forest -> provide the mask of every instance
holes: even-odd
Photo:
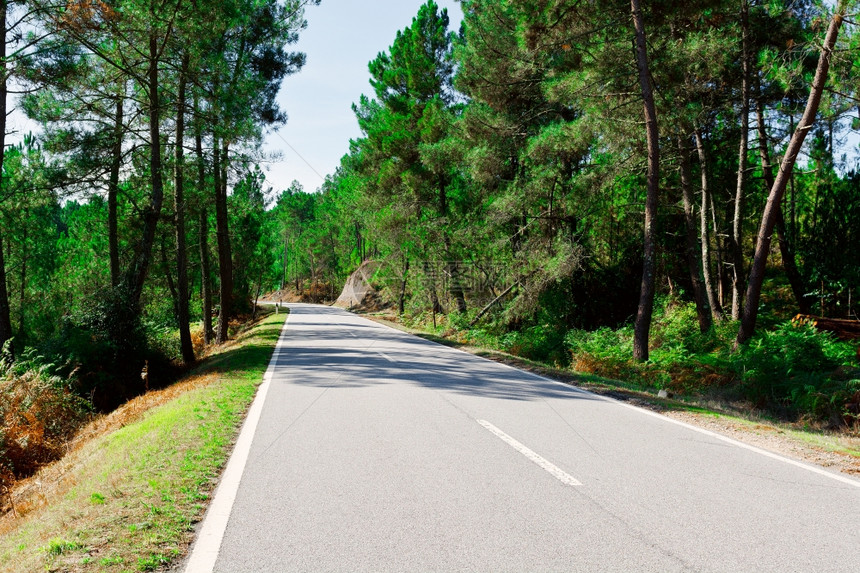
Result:
[[[35,424],[59,441],[92,411],[106,411],[151,388],[172,382],[213,344],[224,343],[265,293],[314,302],[331,302],[358,266],[373,262],[376,306],[405,324],[536,361],[678,394],[713,394],[780,417],[857,430],[860,417],[860,376],[856,326],[860,286],[860,175],[856,170],[860,116],[860,55],[855,2],[799,0],[614,1],[556,0],[462,0],[463,26],[452,31],[447,13],[429,0],[368,66],[370,87],[352,106],[362,133],[318,191],[269,188],[262,166],[262,135],[287,121],[275,98],[284,80],[304,67],[306,55],[290,49],[306,25],[304,9],[320,0],[104,0],[1,0],[4,27],[0,164],[0,335],[4,431],[0,445],[5,461]],[[7,116],[14,107],[41,128],[12,140]],[[0,473],[24,471],[5,462]]]
[[[280,194],[268,215],[274,219],[272,275],[308,300],[335,296],[349,274],[370,260],[380,301],[404,323],[458,342],[493,348],[541,362],[677,394],[710,395],[782,418],[856,428],[860,405],[857,316],[860,275],[860,178],[856,170],[860,107],[858,103],[858,38],[853,4],[792,1],[608,2],[549,0],[539,2],[464,0],[462,28],[451,31],[447,13],[430,0],[369,66],[371,89],[352,106],[362,133],[317,194],[294,187]]]
[[[0,391],[0,485],[61,454],[65,443],[92,413],[107,412],[135,396],[173,382],[212,345],[225,342],[244,316],[253,315],[251,291],[260,288],[267,234],[259,150],[264,132],[287,121],[275,99],[284,79],[304,67],[305,54],[290,49],[306,26],[303,9],[319,0],[154,1],[140,0],[1,1],[0,10],[4,25],[0,119],[2,178],[0,189],[0,332],[2,384]],[[9,114],[14,110],[40,127],[35,133],[14,134]]]

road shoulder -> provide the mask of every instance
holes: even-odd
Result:
[[[418,336],[478,356],[531,372],[552,380],[577,387],[664,415],[668,417],[792,459],[813,464],[854,477],[860,477],[860,436],[821,431],[816,432],[795,428],[791,424],[781,423],[753,416],[743,416],[739,413],[722,411],[710,403],[702,403],[695,400],[664,399],[648,393],[624,387],[622,383],[551,367],[501,352],[484,348],[460,344],[410,328],[396,322],[366,313],[363,317],[392,328]]]

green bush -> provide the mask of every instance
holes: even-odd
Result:
[[[653,363],[638,363],[633,360],[633,331],[631,327],[625,327],[615,330],[605,327],[592,331],[570,330],[565,337],[565,344],[571,355],[573,368],[577,371],[591,373],[604,377],[632,383],[651,388],[660,388],[668,386],[671,380],[668,372]]]
[[[170,359],[179,359],[181,356],[181,345],[179,329],[175,327],[165,325],[150,321],[144,321],[143,326],[148,348],[154,353]]]
[[[464,313],[455,312],[447,315],[447,320],[450,327],[460,331],[468,330],[470,326],[471,321],[477,313],[477,310],[473,309]]]
[[[847,380],[840,380],[815,373],[799,373],[796,378],[796,384],[791,390],[790,400],[794,410],[801,415],[817,420],[829,422],[833,425],[855,425],[860,419],[860,380],[855,379]]]
[[[599,360],[614,362],[626,362],[631,359],[633,350],[633,334],[631,328],[626,327],[615,330],[604,327],[593,331],[575,330],[569,331],[565,337],[565,342],[570,352],[575,355],[587,355]]]
[[[466,334],[468,341],[473,344],[499,350],[504,350],[500,334],[498,329],[491,326],[484,326],[484,327],[469,329]]]
[[[571,361],[569,355],[565,350],[565,335],[563,330],[549,324],[539,324],[517,331],[510,332],[501,337],[500,342],[503,350],[515,355],[534,360],[549,362],[557,364],[567,364]]]
[[[797,325],[787,322],[777,326],[774,330],[762,333],[732,356],[732,363],[742,383],[742,388],[747,398],[759,407],[766,407],[788,416],[805,415],[820,419],[836,420],[843,412],[854,387],[854,380],[840,381],[836,375],[837,366],[853,366],[853,349],[851,345],[837,340],[832,334],[818,331],[811,325]]]
[[[109,288],[83,302],[78,310],[63,318],[63,324],[59,335],[42,345],[42,351],[60,365],[55,372],[59,376],[72,380],[77,394],[89,399],[97,410],[109,411],[129,399],[144,392],[146,388],[162,387],[176,379],[180,371],[170,362],[178,353],[169,330],[141,321],[140,314],[131,303],[127,294],[122,288]],[[146,365],[148,377],[145,382],[141,373]]]

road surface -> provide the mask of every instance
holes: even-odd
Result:
[[[335,308],[294,303],[269,372],[188,561],[186,572],[374,571],[599,571],[860,572],[860,481],[764,453],[658,415],[405,334]]]

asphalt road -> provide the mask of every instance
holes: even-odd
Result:
[[[331,307],[291,304],[291,313],[264,392],[244,431],[245,455],[237,452],[212,505],[194,549],[186,571],[253,572],[308,571],[590,571],[860,572],[860,481],[760,452],[663,417],[408,335]],[[220,511],[225,527],[210,527]]]

